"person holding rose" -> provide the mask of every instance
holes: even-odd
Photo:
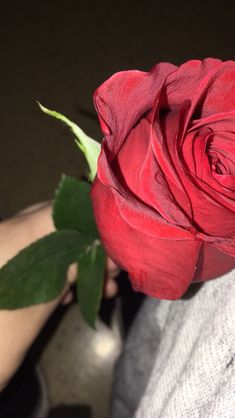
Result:
[[[133,288],[148,295],[135,320],[116,368],[110,417],[115,418],[189,418],[194,417],[235,418],[235,279],[235,61],[224,62],[212,58],[203,60],[191,60],[178,67],[167,63],[157,64],[150,72],[126,71],[115,74],[96,91],[94,98],[104,136],[101,153],[99,158],[97,176],[93,184],[91,195],[97,225],[108,256],[119,266],[128,272]],[[34,331],[25,341],[23,353],[27,349],[35,335]],[[38,323],[40,328],[51,310],[45,315],[38,311],[40,319]],[[15,346],[17,363],[22,358],[21,350]]]

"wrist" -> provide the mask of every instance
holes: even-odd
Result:
[[[49,234],[55,230],[52,218],[52,208],[50,204],[43,204],[43,206],[33,206],[21,212],[14,217],[1,223],[0,224],[0,246],[1,250],[0,255],[0,268],[8,261],[12,258],[21,250],[37,240]]]

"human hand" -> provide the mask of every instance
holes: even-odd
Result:
[[[67,304],[71,302],[73,298],[71,290],[71,285],[75,282],[77,274],[77,267],[74,263],[68,270],[65,286],[61,294],[54,300],[47,303],[10,311],[6,310],[0,310],[0,333],[1,337],[0,342],[0,391],[4,388],[23,360],[29,348],[51,315],[60,304]],[[18,252],[31,243],[54,231],[54,226],[52,220],[50,203],[35,205],[19,213],[14,217],[0,224],[0,267],[4,265],[8,260],[15,256]],[[107,259],[107,271],[104,289],[104,296],[111,297],[115,295],[117,291],[117,285],[114,280],[115,277],[118,273],[118,267],[109,259]]]

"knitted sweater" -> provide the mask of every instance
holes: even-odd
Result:
[[[174,301],[159,301],[155,299],[147,298],[139,312],[128,338],[122,355],[117,364],[111,412],[112,418],[235,418],[235,270],[220,278],[203,284],[194,296]]]

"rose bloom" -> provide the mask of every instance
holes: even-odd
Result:
[[[168,63],[161,63],[154,66],[150,72],[128,71],[116,73],[99,87],[94,96],[94,100],[104,137],[98,163],[98,173],[92,188],[92,198],[95,217],[106,251],[115,262],[128,272],[134,289],[158,298],[173,299],[181,297],[192,282],[209,280],[222,275],[235,267],[235,61],[223,62],[217,59],[190,60],[178,67]]]

